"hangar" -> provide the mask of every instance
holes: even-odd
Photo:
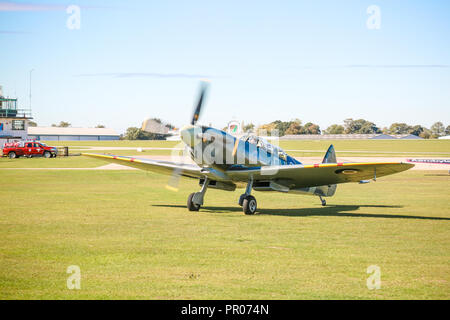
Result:
[[[65,127],[28,127],[28,138],[32,139],[48,141],[80,141],[87,140],[91,141],[108,140],[119,140],[120,136],[115,130],[107,128],[87,128]]]

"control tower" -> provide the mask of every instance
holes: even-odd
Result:
[[[28,123],[32,116],[30,109],[17,109],[17,99],[10,98],[3,95],[2,87],[0,85],[0,148],[4,142],[9,142],[13,141],[24,140],[28,138],[27,129],[28,131]]]

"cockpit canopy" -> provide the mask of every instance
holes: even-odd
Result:
[[[285,160],[286,160],[287,155],[279,146],[275,146],[271,144],[266,140],[263,138],[253,135],[247,135],[241,138],[242,140],[255,145],[259,148],[266,151],[267,152],[276,155]]]

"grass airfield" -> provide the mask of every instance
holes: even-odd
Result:
[[[198,212],[188,212],[185,206],[188,194],[199,189],[197,181],[181,179],[179,192],[165,190],[168,176],[131,170],[45,170],[45,168],[91,168],[104,165],[102,161],[80,157],[56,159],[0,159],[0,176],[3,182],[0,187],[0,299],[450,299],[450,176],[447,171],[409,171],[385,177],[366,185],[350,184],[339,185],[335,196],[327,199],[328,207],[321,207],[318,198],[277,193],[253,192],[258,201],[259,215],[245,216],[236,202],[242,190],[233,192],[208,190],[203,208]],[[445,159],[450,157],[450,141],[404,141],[407,145],[390,145],[385,141],[345,141],[345,146],[334,142],[339,157],[339,150],[361,151],[364,156],[374,150],[383,155],[386,150],[434,156],[440,152]],[[143,142],[106,142],[108,147],[174,147],[176,142]],[[68,290],[66,268],[77,264],[81,270],[81,290]],[[286,149],[311,150],[324,153],[329,142],[323,142],[297,141],[293,145],[281,146]],[[369,290],[366,285],[367,269],[372,264],[381,268],[381,289]],[[40,170],[1,170],[8,168],[44,168]],[[83,142],[84,146],[93,146],[92,142]],[[81,146],[80,142],[72,142],[74,147]],[[137,153],[121,150],[131,155]]]

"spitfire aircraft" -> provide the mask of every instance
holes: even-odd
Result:
[[[257,209],[257,201],[251,194],[252,190],[259,191],[267,191],[318,196],[323,206],[327,205],[324,197],[331,197],[336,193],[337,184],[351,182],[366,183],[373,179],[407,170],[414,166],[414,164],[389,162],[379,163],[348,163],[337,162],[336,155],[333,145],[329,147],[321,164],[305,165],[286,153],[279,147],[271,144],[257,136],[248,134],[241,137],[236,137],[224,131],[207,126],[197,124],[204,101],[207,88],[207,84],[203,82],[199,97],[190,124],[183,127],[180,131],[181,138],[185,145],[187,151],[194,163],[183,163],[134,158],[132,157],[85,153],[84,155],[123,165],[178,177],[186,177],[198,180],[202,190],[190,194],[187,201],[187,208],[191,211],[198,211],[203,204],[206,191],[210,188],[233,191],[238,187],[245,187],[245,192],[239,197],[238,204],[242,207],[245,214],[254,214]]]

